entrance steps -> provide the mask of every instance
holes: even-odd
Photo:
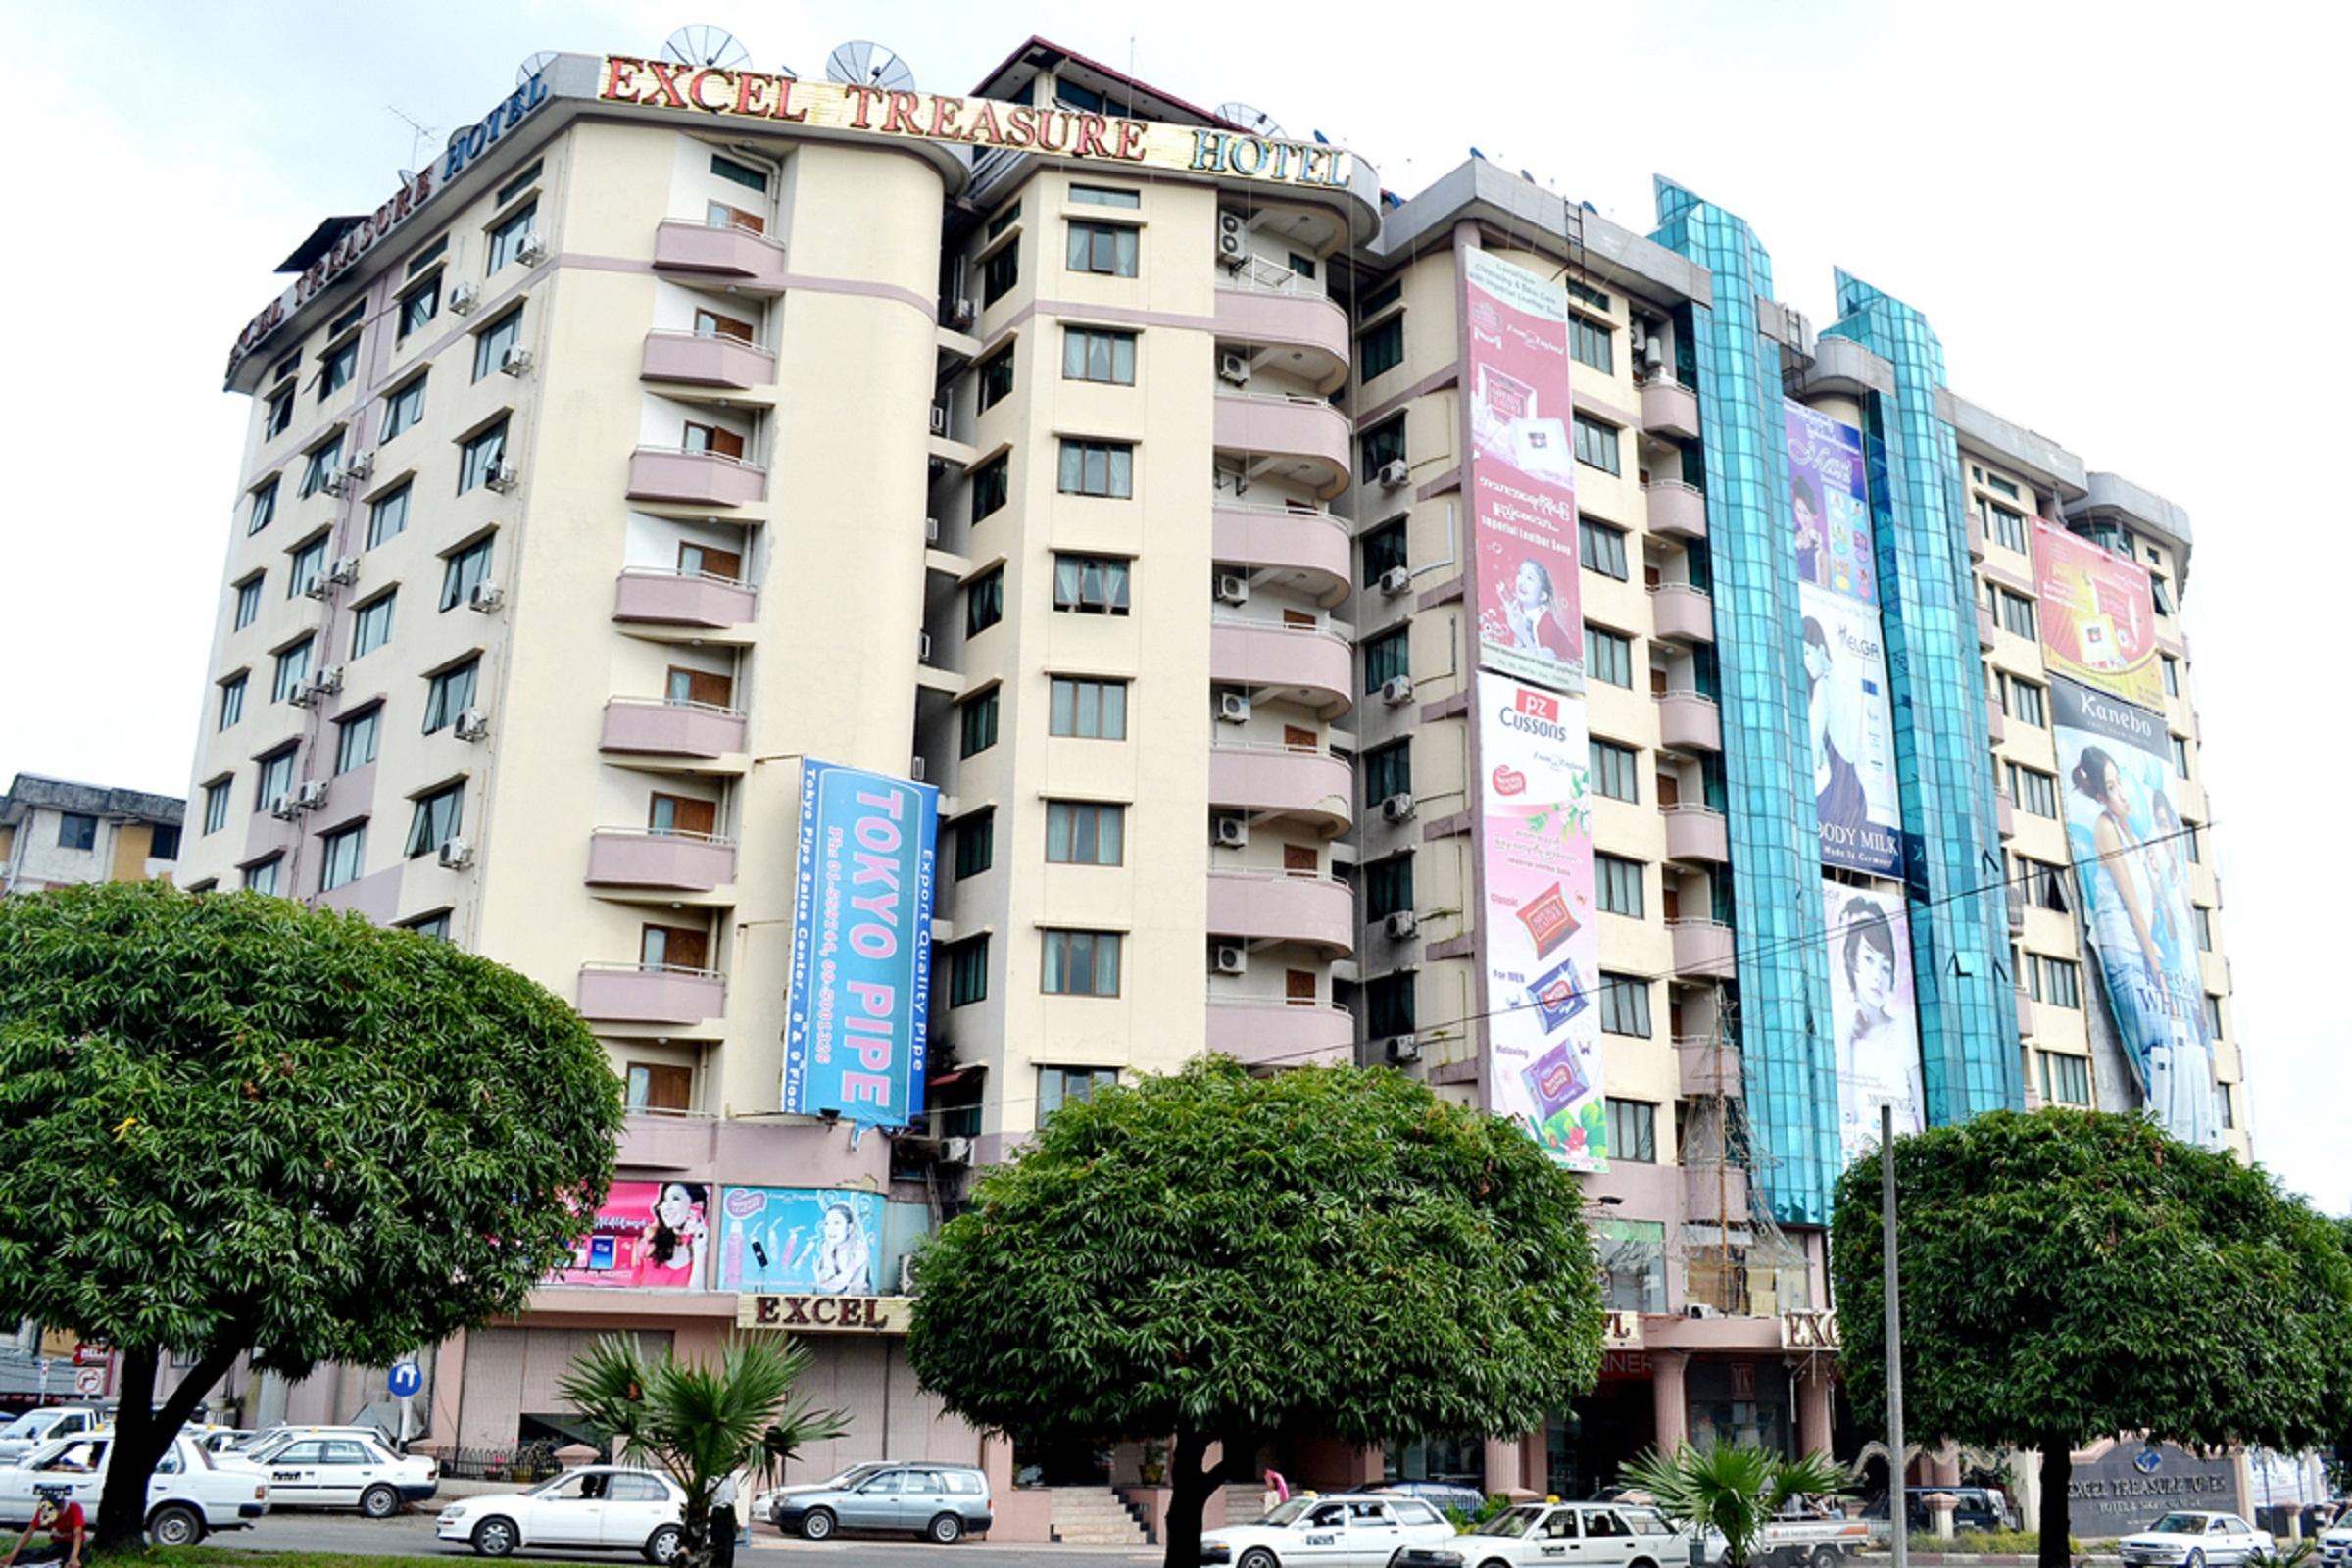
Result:
[[[1051,1489],[1051,1535],[1054,1542],[1091,1545],[1147,1546],[1151,1544],[1141,1522],[1127,1503],[1108,1488],[1059,1487]]]

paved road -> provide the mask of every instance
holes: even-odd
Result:
[[[754,1568],[1005,1568],[1014,1563],[1045,1562],[1055,1568],[1129,1568],[1161,1562],[1159,1551],[970,1541],[943,1548],[902,1538],[808,1543],[758,1525],[752,1550],[737,1557]],[[477,1561],[468,1549],[436,1540],[431,1510],[371,1522],[342,1513],[274,1513],[250,1530],[217,1534],[206,1544],[233,1549],[334,1552],[361,1555],[447,1555],[453,1566]],[[585,1560],[594,1568],[644,1568],[639,1556],[617,1552],[568,1559],[560,1554],[523,1551],[512,1563],[549,1565]]]

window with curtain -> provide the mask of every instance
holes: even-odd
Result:
[[[1044,951],[1042,989],[1049,995],[1114,997],[1119,994],[1122,938],[1119,933],[1077,930],[1050,929],[1041,932]]]
[[[1056,553],[1055,558],[1054,597],[1054,604],[1055,611],[1126,615],[1130,611],[1129,590],[1131,563],[1125,559]]]
[[[1123,863],[1123,829],[1125,806],[1114,803],[1049,802],[1048,807],[1047,859],[1051,863],[1094,865],[1118,865]]]
[[[1127,690],[1125,681],[1056,676],[1051,679],[1050,704],[1050,734],[1056,736],[1123,740],[1126,734]]]
[[[364,822],[326,833],[321,839],[322,863],[320,877],[320,892],[328,892],[358,880],[364,872],[367,828]]]
[[[985,1000],[987,996],[989,937],[984,933],[952,944],[947,951],[949,977],[949,1006],[954,1007],[971,1004]]]
[[[208,782],[204,787],[203,815],[203,833],[209,835],[220,831],[226,826],[233,781],[225,777]]]
[[[1004,602],[1004,570],[998,566],[965,586],[966,617],[966,637],[970,637],[1002,621]]]
[[[412,484],[405,482],[395,490],[379,498],[371,504],[367,537],[368,547],[373,549],[402,534],[407,528]]]
[[[1399,626],[1363,641],[1362,647],[1364,691],[1368,694],[1379,691],[1388,680],[1410,677],[1409,626]]]
[[[1133,443],[1089,442],[1065,439],[1059,443],[1058,485],[1060,492],[1127,500],[1133,496]]]
[[[1606,1033],[1646,1038],[1651,1035],[1650,983],[1642,978],[1602,971],[1599,976],[1601,1028]]]
[[[999,456],[972,472],[970,521],[975,524],[1006,505],[1009,497],[1008,457]]]
[[[1392,913],[1412,912],[1415,905],[1413,854],[1409,852],[1370,862],[1363,866],[1361,876],[1365,913],[1370,920],[1382,920]]]
[[[1135,385],[1137,333],[1129,331],[1115,331],[1094,328],[1067,327],[1064,331],[1064,378],[1119,385]]]
[[[463,783],[453,783],[416,799],[410,831],[406,842],[405,853],[411,858],[436,853],[442,844],[459,835],[462,829],[464,790]]]
[[[1409,739],[1399,739],[1364,753],[1361,761],[1365,803],[1368,810],[1393,796],[1410,794],[1412,789],[1411,746]]]
[[[963,703],[959,710],[959,756],[968,758],[994,746],[998,740],[999,689],[992,689]]]
[[[1608,1132],[1608,1154],[1610,1159],[1641,1163],[1655,1163],[1657,1159],[1655,1121],[1657,1106],[1649,1102],[1610,1098],[1606,1101]]]
[[[1073,220],[1068,223],[1067,265],[1070,270],[1132,278],[1138,275],[1141,232],[1133,226]]]
[[[1621,581],[1628,581],[1630,575],[1625,531],[1610,525],[1588,520],[1579,520],[1580,561],[1583,566]]]

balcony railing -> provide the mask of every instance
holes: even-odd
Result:
[[[649,753],[713,759],[744,751],[749,717],[740,710],[703,703],[613,697],[606,705],[600,747],[604,751]]]
[[[654,329],[645,338],[641,373],[643,379],[747,390],[775,382],[776,358],[772,350],[724,334]]]
[[[735,881],[737,853],[733,840],[698,833],[601,828],[592,833],[587,882],[599,886],[707,892]]]
[[[627,494],[632,499],[733,507],[766,500],[768,471],[758,464],[707,450],[648,445],[639,447],[631,454]]]
[[[1354,951],[1354,897],[1348,886],[1320,873],[1291,873],[1268,868],[1248,870],[1212,870],[1208,877],[1207,923],[1212,933],[1316,945],[1336,954]]]
[[[744,624],[756,617],[758,593],[748,584],[733,578],[656,567],[624,567],[617,580],[613,620],[718,629]]]
[[[1649,590],[1655,628],[1659,635],[1695,643],[1712,643],[1715,639],[1711,594],[1687,584],[1662,583]]]
[[[1353,1058],[1354,1021],[1347,1009],[1308,999],[1297,1001],[1276,997],[1211,995],[1208,1000],[1206,1040],[1210,1049],[1236,1057],[1247,1065],[1282,1067],[1348,1062]]]
[[[692,1024],[724,1015],[726,984],[724,975],[716,970],[661,964],[594,962],[581,965],[578,1009],[584,1017],[606,1021]]]

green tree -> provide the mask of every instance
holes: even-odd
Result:
[[[597,1201],[609,1183],[622,1112],[617,1083],[597,1043],[566,1004],[517,974],[435,940],[249,893],[193,896],[152,883],[86,887],[0,901],[0,1317],[24,1316],[107,1339],[121,1352],[120,1414],[94,1540],[101,1549],[138,1544],[152,1466],[241,1351],[258,1367],[298,1378],[327,1359],[375,1364],[524,1304],[530,1286],[568,1255],[578,1226],[572,1203]],[[160,1407],[152,1401],[159,1360],[169,1349],[188,1358],[192,1369]]]
[[[1699,1450],[1685,1443],[1669,1455],[1653,1448],[1626,1467],[1623,1479],[1647,1493],[1669,1520],[1704,1536],[1719,1532],[1724,1539],[1723,1568],[1745,1568],[1764,1526],[1796,1496],[1840,1493],[1847,1484],[1846,1472],[1822,1453],[1791,1462],[1754,1446],[1724,1444],[1718,1441]]]
[[[2067,1561],[2070,1450],[2097,1438],[2133,1432],[2198,1448],[2249,1443],[2294,1451],[2328,1440],[2342,1423],[2331,1405],[2352,1384],[2352,1267],[2334,1223],[2281,1191],[2267,1172],[2171,1139],[2142,1117],[2051,1108],[2033,1113],[1995,1112],[1895,1142],[1907,1437],[1922,1443],[2037,1448],[2041,1455],[2040,1564],[2060,1568]],[[1883,1409],[1886,1387],[1880,1161],[1876,1152],[1847,1169],[1838,1193],[1832,1249],[1848,1390],[1858,1410]]]
[[[589,1422],[612,1437],[622,1459],[657,1464],[673,1476],[686,1492],[681,1544],[686,1568],[704,1568],[713,1557],[710,1521],[713,1495],[725,1477],[793,1457],[803,1446],[845,1436],[850,1423],[842,1412],[816,1410],[791,1391],[811,1357],[804,1347],[772,1340],[731,1339],[716,1363],[681,1360],[666,1347],[658,1358],[643,1355],[632,1336],[607,1336],[578,1357],[560,1389]]]
[[[1425,1088],[1386,1069],[1304,1068],[1261,1079],[1218,1056],[1056,1109],[1026,1153],[980,1178],[971,1206],[918,1253],[908,1354],[920,1381],[982,1428],[1099,1439],[1173,1437],[1165,1562],[1198,1564],[1202,1503],[1217,1485],[1252,1474],[1259,1443],[1286,1433],[1326,1434],[1363,1445],[1433,1430],[1523,1434],[1594,1382],[1604,1315],[1578,1184],[1509,1123],[1441,1102]]]

